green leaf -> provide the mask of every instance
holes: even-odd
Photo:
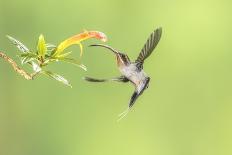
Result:
[[[35,58],[24,57],[21,59],[21,63],[24,64],[31,62],[35,60]]]
[[[47,50],[48,51],[54,51],[56,48],[56,46],[52,44],[48,43],[46,44]]]
[[[39,57],[40,57],[44,58],[46,53],[47,53],[47,48],[44,37],[42,34],[39,36],[38,44],[37,45],[37,49]]]
[[[42,70],[40,66],[36,63],[35,62],[31,62],[33,70],[36,72],[40,72]]]
[[[28,52],[29,52],[29,50],[26,46],[16,39],[8,35],[6,37],[17,47],[20,51],[25,53]]]
[[[85,65],[81,64],[78,60],[71,58],[62,58],[58,57],[53,59],[55,59],[55,61],[61,61],[72,64],[81,68],[86,71],[87,71],[87,69]]]
[[[24,53],[20,55],[21,59],[21,63],[24,64],[28,63],[37,59],[38,56],[36,54],[29,52],[25,53]]]
[[[55,73],[53,73],[49,71],[42,71],[40,72],[52,78],[53,79],[54,79],[66,85],[67,86],[72,87],[68,80],[67,80],[63,77]]]
[[[69,52],[56,56],[59,58],[64,58],[71,54],[72,52],[73,51]]]
[[[31,52],[27,52],[27,53],[20,54],[20,57],[27,57],[25,56],[35,57],[36,59],[37,55],[37,54]]]

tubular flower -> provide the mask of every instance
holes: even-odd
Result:
[[[77,44],[80,46],[80,51],[81,49],[80,56],[81,56],[83,52],[82,47],[81,41],[83,41],[91,38],[95,38],[100,40],[104,42],[108,41],[107,40],[107,38],[105,34],[101,32],[97,31],[85,31],[85,32],[75,35],[65,40],[58,45],[56,50],[53,55],[53,56],[57,56],[61,54],[65,49],[72,45]]]

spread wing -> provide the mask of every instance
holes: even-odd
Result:
[[[162,33],[162,28],[159,28],[157,29],[153,32],[151,34],[147,40],[140,53],[138,57],[135,62],[142,65],[145,59],[150,56],[150,55],[157,45],[161,37]]]

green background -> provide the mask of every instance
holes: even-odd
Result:
[[[81,32],[85,29],[103,31],[109,38],[108,44],[128,54],[131,59],[135,59],[150,33],[159,26],[163,26],[163,34],[161,40],[152,56],[147,60],[144,66],[146,72],[152,78],[150,86],[138,100],[133,109],[123,120],[117,123],[117,115],[125,110],[131,95],[134,89],[132,85],[119,83],[110,83],[98,84],[88,83],[82,80],[82,76],[105,77],[113,77],[119,75],[116,65],[114,56],[105,50],[97,48],[88,48],[87,45],[100,42],[93,39],[84,42],[84,56],[82,61],[88,68],[87,72],[69,64],[60,63],[51,65],[50,69],[62,75],[72,83],[72,89],[41,75],[33,81],[28,81],[14,72],[10,65],[3,60],[0,60],[0,155],[232,155],[232,69],[232,41],[232,2],[228,0],[145,0],[141,1],[117,0],[88,1],[84,0],[41,0],[37,1],[27,0],[0,0],[0,49],[19,62],[17,56],[19,52],[8,40],[5,35],[9,34],[20,40],[30,48],[35,48],[39,34],[43,33],[48,42],[56,44],[73,35]],[[79,47],[75,46],[70,48],[76,58],[79,54]]]

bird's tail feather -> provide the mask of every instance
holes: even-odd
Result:
[[[140,94],[136,91],[135,91],[131,97],[130,103],[129,104],[129,108],[131,108],[134,104],[136,100]]]
[[[129,113],[130,109],[128,106],[128,108],[117,116],[119,117],[117,121],[118,122],[121,120]]]

